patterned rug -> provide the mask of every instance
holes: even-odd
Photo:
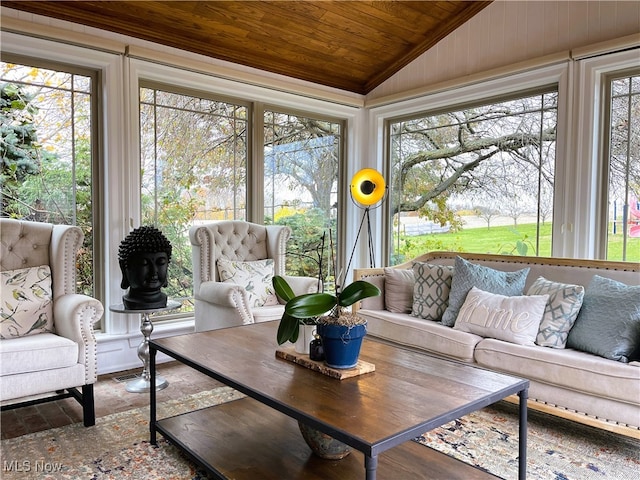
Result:
[[[201,480],[208,476],[159,435],[157,448],[148,443],[148,408],[141,408],[96,419],[96,427],[84,428],[81,423],[1,441],[2,479],[29,479],[50,480],[67,479],[114,480],[119,479],[152,480]],[[584,480],[593,479],[638,480],[640,468],[640,441],[627,438],[536,412],[529,412],[528,480]],[[506,479],[517,479],[517,406],[505,403],[499,403],[421,436],[417,441]],[[163,418],[241,398],[241,394],[227,387],[221,388],[158,404],[158,417]]]
[[[528,415],[527,478],[543,480],[640,480],[640,441],[542,413],[529,410]],[[518,479],[518,406],[503,401],[489,407],[449,423],[418,438],[418,442],[506,479]]]

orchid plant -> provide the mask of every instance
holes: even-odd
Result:
[[[358,323],[358,319],[344,311],[346,308],[363,299],[381,294],[379,288],[368,282],[360,280],[352,283],[343,289],[338,283],[339,274],[336,279],[335,294],[322,292],[304,294],[296,296],[290,286],[282,276],[274,276],[273,281],[274,290],[279,297],[286,302],[285,309],[277,333],[277,339],[279,346],[288,341],[295,343],[299,334],[299,326],[305,324],[330,323],[349,325],[354,325]],[[318,255],[319,271],[319,285],[321,284],[322,268],[322,252]],[[335,272],[335,259],[330,231],[331,253]],[[325,234],[323,234],[320,248],[324,251]]]

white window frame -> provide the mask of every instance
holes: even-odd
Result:
[[[387,136],[386,125],[388,121],[398,117],[406,117],[413,116],[421,112],[438,110],[456,105],[493,99],[519,92],[555,84],[558,86],[558,138],[566,138],[569,104],[568,100],[570,87],[568,79],[569,66],[567,61],[533,70],[478,82],[467,86],[455,87],[414,98],[370,109],[369,114],[368,137],[377,140],[372,146],[371,156],[375,159],[375,168],[379,169],[387,179],[389,175],[386,147]],[[374,235],[383,240],[376,245],[376,258],[382,258],[382,264],[389,264],[389,233],[392,221],[388,204],[380,212],[375,212],[372,220]],[[554,188],[553,248],[554,256],[565,256],[561,239],[567,229],[563,228],[565,213],[563,208],[565,192],[563,188]],[[567,173],[572,168],[568,165],[566,147],[562,142],[557,142],[555,174],[556,185],[566,184]]]
[[[102,332],[97,336],[127,336],[136,346],[140,336],[139,315],[124,315],[111,312],[108,306],[120,304],[123,292],[120,286],[121,275],[117,255],[119,244],[128,233],[139,224],[140,215],[139,194],[140,177],[139,160],[139,117],[138,112],[139,78],[166,84],[174,84],[224,97],[239,98],[253,103],[256,117],[260,116],[265,105],[282,110],[305,111],[311,115],[340,119],[345,122],[345,164],[342,174],[345,189],[348,185],[348,178],[359,169],[359,162],[352,160],[360,158],[359,123],[363,113],[361,107],[301,94],[290,93],[246,82],[217,76],[210,72],[170,66],[150,59],[135,58],[125,55],[124,44],[119,52],[118,47],[110,44],[111,51],[104,51],[2,30],[2,47],[4,51],[18,55],[54,61],[99,70],[101,83],[98,90],[103,102],[101,139],[102,151],[102,163],[99,175],[102,179],[103,197],[98,207],[104,211],[101,237],[105,258],[100,274],[105,278],[105,312]],[[250,187],[257,193],[248,213],[255,221],[260,221],[263,215],[261,188],[256,190],[254,179]],[[346,220],[348,215],[356,215],[347,207],[342,214],[346,226],[343,230],[347,245],[355,236],[355,229]],[[255,174],[259,179],[262,171],[262,153],[254,148],[251,159]],[[253,135],[263,135],[262,130],[257,123]],[[179,321],[186,327],[193,319]]]
[[[636,48],[626,51],[599,55],[577,60],[575,70],[575,89],[576,107],[581,113],[575,128],[575,142],[574,157],[583,159],[582,168],[576,171],[575,204],[585,211],[582,216],[576,219],[576,235],[585,239],[573,256],[579,258],[604,258],[606,254],[607,205],[608,179],[602,175],[604,162],[608,162],[605,150],[607,129],[604,123],[605,114],[604,89],[607,85],[608,79],[613,73],[637,67],[639,62],[640,49]]]
[[[14,54],[92,69],[98,71],[100,84],[97,89],[102,101],[102,109],[100,113],[101,129],[96,140],[100,144],[99,148],[101,155],[101,169],[92,173],[101,183],[102,197],[93,207],[102,210],[102,225],[96,225],[99,236],[95,239],[103,249],[102,255],[103,261],[101,270],[95,274],[103,278],[97,282],[104,284],[105,303],[121,292],[119,285],[113,283],[114,273],[119,271],[117,259],[111,252],[116,251],[120,240],[117,240],[118,229],[111,228],[115,212],[125,210],[120,196],[114,194],[110,186],[119,182],[118,176],[124,171],[123,138],[122,126],[124,121],[122,87],[122,55],[118,52],[100,51],[15,33],[3,31],[1,39],[3,51]],[[105,311],[103,330],[109,330],[108,315]]]
[[[247,219],[261,224],[264,217],[264,193],[262,183],[264,164],[263,151],[259,148],[262,144],[262,117],[266,109],[291,112],[295,114],[302,112],[310,117],[329,118],[344,122],[344,141],[346,146],[340,178],[343,184],[342,190],[347,191],[349,179],[357,169],[357,163],[351,160],[358,157],[359,144],[356,140],[358,132],[356,119],[361,115],[361,108],[271,89],[248,83],[243,83],[203,72],[185,69],[141,58],[125,57],[126,117],[129,124],[126,129],[134,138],[127,139],[126,157],[130,166],[127,177],[123,182],[123,194],[128,200],[127,218],[128,226],[127,233],[133,228],[139,226],[140,212],[139,196],[140,186],[139,152],[140,148],[139,137],[133,133],[139,131],[139,89],[141,80],[167,85],[174,84],[183,89],[203,92],[220,98],[236,99],[243,104],[251,101],[254,121],[250,156],[247,166],[249,170],[248,190],[253,193],[247,200]],[[342,201],[344,210],[340,210],[341,244],[351,245],[356,235],[355,223],[347,221],[348,215],[358,215],[349,211],[353,206]],[[129,331],[133,331],[134,325],[129,323]],[[122,239],[127,234],[123,232]]]

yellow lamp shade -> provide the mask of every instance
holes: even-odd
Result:
[[[368,168],[359,170],[353,177],[350,188],[351,194],[354,200],[362,205],[369,206],[378,202],[384,197],[386,184],[384,179],[381,173],[374,169]]]

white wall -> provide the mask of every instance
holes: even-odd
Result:
[[[457,79],[525,61],[633,34],[640,32],[640,1],[532,1],[496,0],[477,15],[367,95],[367,103],[380,98],[439,83]]]

